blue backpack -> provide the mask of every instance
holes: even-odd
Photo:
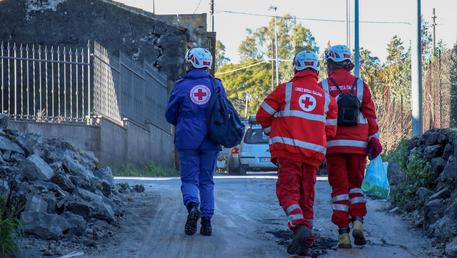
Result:
[[[209,139],[215,143],[223,146],[229,148],[236,146],[241,143],[244,131],[244,126],[237,112],[230,101],[220,93],[220,89],[217,85],[213,77],[211,77],[211,82],[213,89],[213,93],[210,99],[207,112],[208,134]]]

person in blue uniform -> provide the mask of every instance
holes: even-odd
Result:
[[[211,53],[207,49],[199,48],[191,48],[187,53],[185,58],[189,69],[183,79],[177,81],[168,103],[166,114],[167,121],[176,127],[175,138],[175,144],[179,154],[181,183],[181,188],[184,204],[189,212],[185,226],[185,234],[190,235],[196,234],[198,221],[201,216],[201,225],[200,234],[208,236],[212,235],[211,218],[214,213],[214,185],[213,176],[220,146],[207,139],[207,111],[210,99],[217,87],[224,96],[225,91],[220,80],[215,79],[216,86],[212,84],[211,74],[207,70],[211,68],[213,60]]]

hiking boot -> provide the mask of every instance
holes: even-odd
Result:
[[[185,233],[188,235],[193,235],[196,233],[197,229],[197,224],[200,217],[200,212],[198,208],[198,205],[192,202],[187,205],[188,213],[187,220],[185,226]]]
[[[289,245],[287,249],[288,254],[293,255],[299,255],[303,256],[307,254],[309,247],[306,243],[307,239],[311,237],[312,235],[310,230],[304,225],[298,225],[294,231],[294,236],[291,243]]]
[[[349,234],[349,228],[342,228],[344,229],[339,229],[338,246],[336,247],[343,249],[348,249],[352,248],[352,246]]]
[[[203,217],[201,220],[201,225],[200,234],[206,236],[210,236],[212,235],[212,231],[211,220],[212,219],[208,218]]]
[[[364,235],[363,226],[363,220],[360,218],[356,218],[353,220],[352,227],[353,225],[352,231],[352,235],[354,238],[354,244],[357,245],[365,245],[367,242]]]

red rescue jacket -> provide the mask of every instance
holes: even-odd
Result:
[[[367,148],[369,140],[373,137],[379,138],[375,107],[369,87],[359,78],[355,88],[353,92],[358,98],[361,104],[361,111],[359,117],[359,121],[357,126],[338,126],[336,136],[330,138],[327,145],[328,149],[328,153],[344,153],[367,154]],[[357,78],[348,71],[344,69],[337,69],[330,73],[329,77],[333,79],[344,93],[349,93],[354,83]],[[330,79],[326,79],[320,82],[321,87],[333,97],[337,99],[340,92]]]
[[[320,165],[325,158],[326,150],[327,137],[334,137],[336,130],[337,106],[335,100],[318,85],[317,73],[310,70],[305,70],[296,73],[294,77],[290,82],[278,85],[274,91],[267,97],[258,110],[256,118],[270,138],[270,149],[272,160],[285,159],[307,164],[316,167]]]

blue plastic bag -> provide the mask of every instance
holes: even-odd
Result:
[[[376,198],[383,199],[388,199],[390,192],[390,186],[388,180],[387,173],[387,169],[388,163],[384,161],[384,164],[380,155],[370,162],[366,170],[366,174],[362,183],[362,190],[368,195]]]

